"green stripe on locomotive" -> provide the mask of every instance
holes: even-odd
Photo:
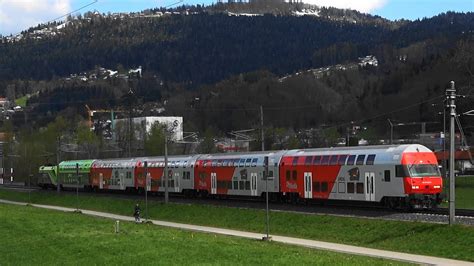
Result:
[[[71,185],[76,186],[79,181],[79,186],[89,185],[90,179],[90,175],[91,167],[94,161],[95,160],[74,160],[70,161],[64,161],[59,164],[59,173],[60,183],[65,186]],[[79,175],[76,174],[78,165],[78,171]]]
[[[58,185],[57,184],[57,166],[40,166],[38,171],[40,175],[38,182],[38,183],[45,184],[50,184],[54,186]]]

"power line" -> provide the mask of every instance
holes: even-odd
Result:
[[[42,24],[48,24],[55,21],[68,16],[83,9],[92,5],[98,2],[98,0],[94,0],[94,1],[78,8],[70,12],[55,18],[45,22],[41,23]],[[21,34],[22,31],[18,32],[14,34],[12,34],[10,35],[16,36],[20,34]]]
[[[342,123],[343,124],[335,125],[327,128],[336,128],[345,126],[350,125],[353,123],[361,123],[365,121],[373,120],[379,118],[392,114],[397,113],[404,110],[419,106],[419,105],[433,101],[440,98],[444,98],[444,94],[436,97],[413,104],[404,107],[388,112],[384,113],[371,117],[354,121]]]

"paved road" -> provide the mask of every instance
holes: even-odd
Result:
[[[288,244],[343,253],[387,259],[427,265],[474,265],[474,263],[464,261],[454,260],[436,257],[411,254],[374,249],[334,243],[311,240],[273,235],[272,236],[272,241]],[[226,235],[246,238],[251,239],[262,239],[263,234],[249,232],[226,229],[177,223],[155,220],[148,220],[152,223],[156,225],[194,231]],[[118,220],[133,222],[135,217],[85,210],[81,210],[82,214]],[[75,209],[56,206],[33,204],[31,206],[67,212],[75,211]],[[27,203],[16,202],[4,200],[0,200],[0,203],[22,205],[27,205]]]

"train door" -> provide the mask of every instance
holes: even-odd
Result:
[[[312,198],[312,173],[310,172],[304,172],[304,197],[307,198]]]
[[[174,173],[174,192],[178,192],[180,191],[179,188],[180,180],[179,182],[180,177],[179,179],[180,175],[178,170],[177,172]]]
[[[121,172],[119,176],[120,190],[125,190],[125,172]]]
[[[365,174],[365,178],[366,190],[365,188],[366,201],[375,201],[375,173],[373,172],[366,172]]]
[[[257,173],[251,173],[251,196],[257,196]]]
[[[103,189],[104,180],[103,179],[103,173],[99,173],[99,188],[102,189]]]
[[[217,192],[217,188],[216,173],[211,173],[211,194],[216,194]]]

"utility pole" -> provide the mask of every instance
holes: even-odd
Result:
[[[79,211],[79,178],[80,180],[79,171],[79,163],[76,163],[76,211]]]
[[[446,94],[450,116],[450,146],[449,169],[449,225],[453,225],[455,222],[455,160],[455,127],[456,107],[455,102],[456,96],[456,92],[455,85],[454,81],[450,81],[450,88],[446,89]]]
[[[164,172],[165,190],[165,203],[168,203],[169,201],[168,182],[169,182],[168,175],[168,150],[167,152],[168,144],[168,132],[166,127],[164,134],[165,132],[165,165]]]
[[[268,241],[272,240],[271,239],[269,235],[269,199],[268,186],[269,170],[268,172],[269,164],[269,160],[268,156],[264,156],[264,168],[263,177],[265,180],[266,201],[266,237],[263,238],[263,240]],[[261,132],[261,147],[262,153],[265,149],[264,144],[264,134],[263,113],[263,108],[264,107],[260,106],[260,112]]]
[[[58,136],[57,143],[57,152],[56,156],[57,161],[56,165],[57,171],[56,170],[57,180],[56,179],[57,187],[57,193],[60,193],[60,166],[59,168],[60,160],[60,155],[61,147],[60,149],[61,143],[61,138],[62,137]]]
[[[263,108],[264,107],[260,106],[260,114],[261,130],[261,150],[263,151],[265,150],[264,145],[264,135],[263,118]]]
[[[132,127],[132,102],[133,92],[131,88],[130,89],[128,93],[129,95],[129,133],[128,150],[128,156],[130,159],[131,155],[131,150],[132,144],[131,146],[132,140],[132,134],[133,136]]]
[[[144,162],[144,166],[145,184],[145,221],[149,220],[148,219],[148,204],[147,200],[148,186],[149,181],[148,174],[148,168],[147,170],[148,165],[147,161]]]
[[[271,239],[269,235],[269,199],[268,188],[269,168],[269,160],[268,156],[265,156],[264,159],[264,173],[266,192],[266,237],[263,238],[263,240],[268,241],[272,240]]]

